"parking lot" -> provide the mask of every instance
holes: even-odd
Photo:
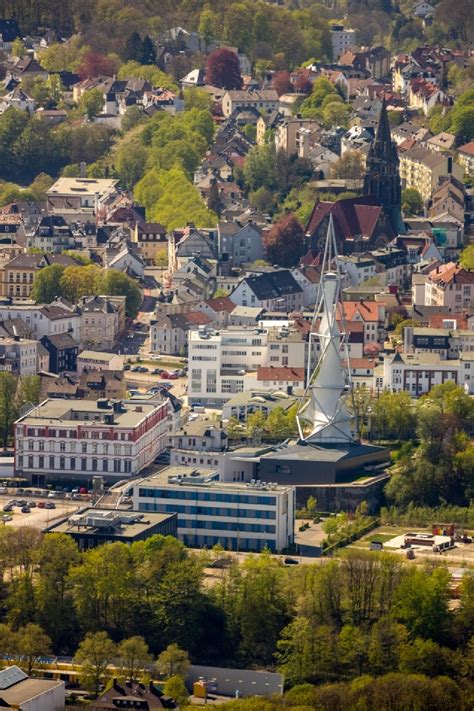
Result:
[[[12,518],[10,520],[3,520],[4,525],[17,527],[26,525],[41,529],[43,529],[56,520],[70,514],[87,505],[87,501],[67,500],[63,498],[47,498],[47,492],[43,492],[44,496],[31,496],[24,492],[20,494],[9,493],[0,495],[0,516],[2,515],[4,506],[13,499],[18,500],[23,500],[36,503],[35,507],[30,509],[30,513],[22,513],[20,506],[14,506],[12,511],[5,515]],[[54,504],[55,508],[37,508],[38,501],[43,501]]]

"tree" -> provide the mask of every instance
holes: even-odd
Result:
[[[19,378],[17,391],[18,399],[20,406],[26,403],[30,403],[34,405],[38,404],[40,400],[41,388],[41,380],[39,376],[35,375],[24,375]]]
[[[277,264],[283,267],[290,267],[298,264],[304,253],[305,247],[303,230],[300,224],[294,215],[290,213],[281,217],[272,227],[265,236],[265,248],[269,261],[273,264]]]
[[[102,293],[106,295],[120,295],[126,297],[126,313],[128,317],[135,318],[138,312],[139,307],[142,301],[142,294],[137,282],[126,274],[114,269],[108,269],[101,283]]]
[[[283,71],[279,71],[274,74],[272,82],[273,86],[279,97],[284,94],[289,93],[293,91],[293,86],[290,79],[290,75],[288,71],[284,70]]]
[[[185,111],[194,108],[211,111],[213,104],[212,97],[205,90],[195,87],[189,87],[184,89],[183,93],[184,99]]]
[[[248,415],[246,423],[246,436],[249,438],[260,438],[265,428],[265,418],[262,412],[259,410],[249,415]]]
[[[418,190],[414,188],[408,188],[402,192],[402,208],[404,213],[408,215],[419,215],[423,213],[423,208],[424,206],[422,197]]]
[[[217,36],[218,30],[218,22],[216,14],[207,6],[205,6],[200,14],[198,32],[203,39],[205,44],[206,50],[211,41]]]
[[[159,673],[168,678],[171,677],[177,677],[182,679],[186,678],[190,666],[190,662],[188,652],[182,649],[176,644],[169,644],[165,650],[158,656],[156,664]]]
[[[142,48],[142,41],[140,35],[135,31],[130,34],[125,44],[124,57],[126,61],[140,61],[140,59]]]
[[[70,266],[65,268],[60,281],[61,295],[72,303],[77,303],[79,299],[83,296],[96,293],[99,291],[102,274],[101,268],[93,264],[85,266]]]
[[[242,88],[242,77],[240,71],[240,65],[238,57],[236,53],[226,48],[219,48],[209,55],[206,65],[206,79],[207,83],[227,90],[238,89]]]
[[[97,632],[95,633],[87,633],[85,637],[79,646],[74,657],[74,663],[81,665],[81,678],[86,687],[92,690],[96,696],[99,692],[101,681],[106,672],[108,664],[112,662],[116,654],[116,649],[115,645],[109,637],[106,632]]]
[[[459,260],[462,266],[466,269],[470,270],[474,270],[474,243],[466,247],[460,254]]]
[[[243,171],[245,182],[249,190],[255,191],[262,187],[271,190],[276,187],[276,170],[275,166],[276,156],[274,144],[253,147],[248,153],[245,162]]]
[[[65,269],[62,265],[57,264],[53,264],[38,271],[35,275],[31,295],[33,300],[37,303],[50,303],[56,298],[62,294],[60,282]]]
[[[24,43],[20,37],[17,37],[12,44],[12,48],[11,52],[14,57],[21,58],[27,55],[27,50]]]
[[[118,655],[120,664],[128,678],[132,679],[136,679],[138,674],[145,667],[151,663],[151,656],[149,652],[149,648],[142,636],[134,636],[122,641],[118,646]]]
[[[330,127],[335,126],[346,126],[350,112],[350,107],[339,100],[337,101],[333,100],[324,105],[323,112],[323,120],[326,126]]]
[[[213,179],[209,191],[207,204],[208,208],[219,217],[224,207],[224,206],[220,197],[219,192],[217,180]]]
[[[109,76],[113,76],[116,72],[117,67],[115,62],[111,59],[103,54],[90,51],[83,55],[79,64],[76,70],[81,79],[92,78],[102,75]]]
[[[91,119],[98,115],[102,110],[104,102],[102,92],[98,89],[91,89],[84,92],[79,101],[79,109],[90,119]]]
[[[350,180],[361,180],[365,171],[364,161],[360,153],[355,150],[348,150],[336,161],[332,165],[330,171],[331,177],[336,178]]]
[[[122,131],[125,133],[132,129],[145,119],[145,115],[140,107],[136,105],[129,107],[126,111],[122,118],[121,127]],[[146,160],[145,156],[142,157]]]
[[[0,373],[0,435],[3,447],[6,449],[13,430],[13,426],[18,414],[18,410],[15,401],[15,396],[17,388],[17,381],[12,372],[4,371]]]
[[[166,681],[164,685],[164,691],[165,695],[170,697],[181,707],[187,703],[189,696],[184,680],[181,676],[171,676]]]
[[[145,35],[142,42],[138,60],[141,64],[146,65],[154,65],[156,58],[156,51],[155,46],[149,35]]]
[[[399,621],[405,624],[413,637],[420,637],[437,641],[442,641],[447,632],[450,615],[448,607],[450,574],[445,568],[426,569],[410,568],[403,576],[397,588],[394,609],[395,614]]]
[[[19,656],[20,664],[24,663],[29,676],[32,676],[33,666],[38,657],[47,655],[50,651],[51,645],[51,641],[40,626],[36,624],[30,623],[18,630],[16,641],[17,652]]]

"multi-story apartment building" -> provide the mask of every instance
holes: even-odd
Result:
[[[458,180],[463,181],[463,170],[461,166],[454,162],[454,157],[447,152],[437,153],[418,145],[400,154],[400,176],[403,189],[414,188],[419,192],[426,204],[430,199],[441,178],[451,175]]]
[[[467,175],[472,175],[474,172],[474,140],[472,140],[468,143],[463,145],[458,148],[458,153],[459,161],[464,170]]]
[[[466,269],[453,262],[439,266],[429,274],[425,286],[425,305],[442,307],[446,309],[447,313],[463,313],[472,311],[474,307],[474,272]]]
[[[262,229],[251,220],[244,224],[234,221],[227,221],[218,223],[218,251],[221,258],[226,255],[233,267],[239,267],[245,263],[251,263],[259,259],[264,259],[264,251],[262,235]]]
[[[35,254],[24,253],[16,256],[3,267],[3,296],[15,299],[28,299],[30,298],[35,276],[42,268],[56,264],[66,267],[71,266],[77,266],[77,262],[67,255],[39,254]]]
[[[125,328],[126,314],[126,296],[103,296],[97,295],[95,296],[85,296],[80,299],[78,305],[81,315],[81,342],[84,347],[108,351],[114,348],[118,338]]]
[[[110,481],[138,474],[147,466],[151,464],[167,444],[168,430],[168,401],[127,401],[47,399],[17,420],[14,427],[15,441],[15,472],[37,484],[42,484],[51,479],[65,479],[88,480],[94,475],[100,475]]]
[[[119,181],[112,179],[78,178],[60,177],[47,192],[47,212],[51,215],[60,215],[68,221],[80,220],[85,222],[92,221],[96,218],[101,219],[105,214],[110,203],[118,198],[119,192],[117,186]]]
[[[38,341],[19,338],[20,337],[8,338],[0,338],[0,370],[9,371],[19,376],[36,375],[45,363],[42,346]],[[49,361],[48,356],[45,361]]]
[[[38,305],[31,303],[0,303],[0,321],[7,321],[11,319],[18,319],[24,322],[31,332],[31,336],[39,340],[43,337],[68,332],[78,343],[80,339],[80,315],[76,307],[69,307],[60,300],[46,305]]]
[[[273,89],[263,89],[261,90],[232,90],[226,91],[222,98],[222,109],[224,117],[227,118],[237,109],[241,110],[251,108],[257,109],[262,114],[276,111],[279,107],[279,98],[277,92]]]
[[[299,155],[303,157],[308,157],[303,155],[303,148],[299,146],[303,141],[303,135],[298,134],[303,128],[310,132],[314,140],[321,135],[321,125],[316,121],[312,119],[306,119],[299,117],[290,117],[285,119],[278,124],[275,130],[275,146],[277,151],[281,150],[290,155]]]
[[[123,371],[124,359],[123,355],[112,353],[93,351],[81,351],[77,357],[77,371],[80,375],[84,370],[111,371]]]
[[[175,466],[166,469],[134,483],[131,492],[134,510],[147,512],[178,513],[178,536],[186,545],[198,547],[211,547],[220,543],[225,549],[259,551],[266,547],[275,552],[284,550],[294,542],[295,488],[290,486],[267,484],[253,480],[247,483],[219,481],[219,473],[210,469],[204,470]]]
[[[170,458],[170,465],[176,465],[199,466],[207,468],[218,468],[220,461],[220,454],[227,449],[228,434],[219,426],[213,423],[206,417],[195,421],[188,421],[178,430],[170,433],[169,442],[171,447]]]
[[[474,353],[463,354],[458,360],[443,360],[438,353],[426,352],[427,353],[409,354],[399,353],[384,357],[382,388],[394,391],[407,391],[414,397],[427,393],[436,385],[449,381],[459,385],[465,385],[470,393],[474,393]]]

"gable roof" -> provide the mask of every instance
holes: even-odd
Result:
[[[262,274],[248,276],[244,280],[255,295],[258,300],[265,300],[277,298],[286,294],[301,293],[302,289],[289,270],[282,270],[278,271],[262,273]]]
[[[225,296],[226,297],[219,297],[207,299],[204,303],[211,308],[215,312],[225,311],[230,314],[235,308],[235,304],[229,297]]]
[[[372,301],[366,301],[363,300],[359,301],[344,301],[343,303],[345,320],[352,322],[357,314],[366,322],[378,322],[379,318],[379,303]]]
[[[371,239],[383,210],[382,205],[373,197],[367,196],[338,200],[334,202],[316,202],[307,225],[306,231],[312,236],[326,217],[332,213],[336,239],[340,241],[351,240],[359,238]]]
[[[305,368],[297,368],[285,367],[270,366],[266,367],[260,367],[257,371],[257,381],[297,381],[304,382],[305,372]]]

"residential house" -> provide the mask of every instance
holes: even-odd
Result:
[[[270,113],[261,114],[256,125],[256,139],[257,145],[262,145],[266,142],[267,131],[274,130],[283,118],[282,113],[277,110]]]
[[[391,136],[393,141],[399,146],[403,144],[407,139],[417,143],[422,143],[433,137],[429,129],[409,121],[405,121],[399,125],[391,128]]]
[[[26,244],[26,235],[24,221],[21,215],[10,212],[4,212],[0,211],[0,249],[6,246],[7,242],[15,243],[17,247],[24,247]]]
[[[432,5],[426,2],[422,1],[420,2],[416,2],[412,9],[412,12],[415,17],[418,17],[423,19],[430,15],[434,15],[435,9]]]
[[[37,250],[41,250],[45,252],[58,254],[66,250],[74,249],[75,245],[75,238],[71,226],[67,223],[62,215],[43,215],[33,231],[27,234],[27,247]]]
[[[363,324],[364,328],[364,345],[371,343],[381,343],[385,332],[385,304],[373,301],[369,301],[361,299],[360,301],[343,301],[344,317],[347,323],[358,322]]]
[[[11,108],[21,111],[25,111],[32,115],[35,109],[35,100],[18,86],[15,88],[0,99],[0,114],[2,114],[6,111]]]
[[[409,392],[412,397],[417,397],[430,391],[435,386],[450,381],[456,384],[463,384],[465,376],[465,364],[471,365],[472,358],[467,357],[464,361],[456,360],[443,360],[438,353],[430,353],[408,354],[398,352],[394,355],[384,356],[383,369],[383,388],[396,392],[403,391]],[[472,353],[467,355],[472,357]]]
[[[183,266],[188,261],[194,257],[199,256],[207,260],[214,260],[217,256],[217,246],[215,242],[205,230],[199,230],[191,222],[182,230],[175,230],[169,235],[168,248],[168,270],[172,274]]]
[[[223,297],[217,297],[208,299],[198,304],[195,308],[196,312],[204,314],[207,318],[210,325],[215,328],[223,328],[227,327],[230,314],[232,313],[236,305],[227,295]]]
[[[304,389],[305,381],[305,368],[285,367],[279,367],[269,366],[267,367],[260,367],[257,371],[257,385],[267,390],[269,389],[280,390],[292,394],[293,390],[300,389]]]
[[[218,236],[217,241],[219,257],[228,259],[230,267],[239,267],[246,263],[251,263],[265,258],[263,239],[263,232],[260,226],[249,220],[246,224],[238,221],[222,221],[217,224]]]
[[[310,132],[304,128],[298,131],[299,152],[299,156],[310,160],[314,170],[315,174],[319,180],[324,180],[330,176],[331,168],[336,161],[338,161],[340,156],[321,144],[313,143],[313,138]]]
[[[134,229],[131,233],[132,240],[139,246],[140,254],[147,264],[154,265],[157,255],[164,251],[167,255],[168,243],[166,235],[166,229],[159,223],[146,223],[137,221]]]
[[[139,251],[136,244],[128,239],[125,239],[118,244],[110,247],[106,246],[103,258],[105,267],[123,272],[135,278],[142,279],[143,277],[146,264]]]
[[[94,400],[104,398],[114,400],[125,398],[127,393],[127,382],[123,372],[121,371],[89,369],[85,368],[80,375],[78,386],[78,392],[77,397]],[[48,398],[54,396],[48,394]]]
[[[342,273],[344,273],[352,286],[357,286],[370,279],[375,278],[377,271],[377,265],[375,259],[369,254],[363,255],[355,254],[345,256],[341,255],[337,256],[337,262]]]
[[[28,55],[21,58],[16,58],[14,62],[9,67],[10,74],[15,78],[19,80],[26,78],[40,79],[46,81],[49,76],[49,72],[42,67],[37,60]]]
[[[455,163],[452,155],[447,152],[441,153],[435,153],[421,146],[416,146],[400,154],[400,177],[404,189],[413,188],[419,192],[426,204],[430,199],[441,178],[452,176],[462,182],[463,174],[462,167]]]
[[[79,344],[68,332],[41,337],[41,343],[49,353],[50,359],[48,371],[59,374],[65,372],[75,372],[77,365],[77,359],[79,348]]]
[[[316,302],[320,279],[320,271],[314,266],[309,266],[302,264],[297,267],[293,267],[291,271],[292,275],[303,291],[303,307],[311,306],[315,304]]]
[[[237,305],[229,315],[228,324],[230,326],[241,326],[248,327],[252,326],[256,327],[259,321],[265,313],[264,309],[257,307],[241,306]]]
[[[457,149],[459,162],[464,169],[464,173],[468,175],[474,175],[474,140],[461,146]]]
[[[10,261],[4,265],[3,270],[4,277],[2,285],[4,288],[2,295],[17,300],[30,298],[35,276],[42,268],[58,264],[64,267],[77,266],[78,263],[71,257],[67,255],[57,254],[50,254],[22,253],[15,257]]]
[[[451,314],[471,312],[474,308],[474,271],[469,271],[458,264],[450,261],[449,263],[438,266],[435,270],[431,271],[425,286],[425,304],[428,306],[437,306],[445,308]]]
[[[451,175],[446,179],[441,181],[438,186],[434,190],[429,205],[428,215],[432,218],[447,216],[452,216],[462,225],[464,224],[466,207],[465,202],[465,191],[463,183],[457,180]]]
[[[314,135],[315,131],[318,137],[320,137],[321,126],[320,123],[312,119],[306,119],[296,116],[297,117],[286,118],[275,127],[275,146],[277,151],[281,150],[290,155],[300,155],[299,142],[299,131],[304,128],[310,131]]]
[[[244,277],[232,293],[231,297],[235,304],[243,306],[254,306],[263,308],[269,311],[282,311],[286,313],[302,309],[303,305],[303,290],[289,270],[277,270]]]
[[[179,355],[185,352],[187,344],[189,325],[185,315],[180,313],[167,315],[157,313],[157,319],[150,322],[149,343],[150,352],[168,355]]]
[[[454,134],[444,131],[443,131],[427,139],[424,143],[425,147],[429,149],[434,151],[439,152],[454,150],[455,146],[455,142],[456,138]]]
[[[0,371],[8,371],[18,376],[23,376],[36,375],[39,369],[43,364],[43,356],[41,344],[35,340],[21,338],[17,336],[10,337],[0,336]]]
[[[78,305],[81,315],[81,344],[85,347],[90,349],[111,350],[116,346],[118,338],[125,328],[126,310],[126,296],[102,296],[85,296],[80,298]]]
[[[225,93],[222,100],[222,111],[225,118],[230,117],[236,109],[253,108],[257,109],[261,113],[269,113],[279,109],[279,100],[277,92],[273,89],[263,89],[261,90],[251,90],[247,91],[239,90],[230,90]]]
[[[375,261],[378,280],[383,286],[396,285],[403,290],[408,289],[411,282],[412,264],[405,249],[396,247],[392,243],[385,247],[378,249],[372,250],[370,254]]]
[[[68,332],[79,343],[80,335],[80,315],[78,309],[67,304],[62,299],[57,299],[50,304],[46,305],[19,302],[5,303],[0,303],[0,322],[13,325],[20,321],[24,323],[27,330],[24,335],[39,340],[45,335],[54,335]],[[14,330],[11,335],[15,335]]]
[[[439,103],[447,104],[447,98],[445,94],[439,87],[439,86],[424,78],[415,78],[410,81],[408,85],[408,99],[409,107],[421,110],[426,117],[429,113]]]

